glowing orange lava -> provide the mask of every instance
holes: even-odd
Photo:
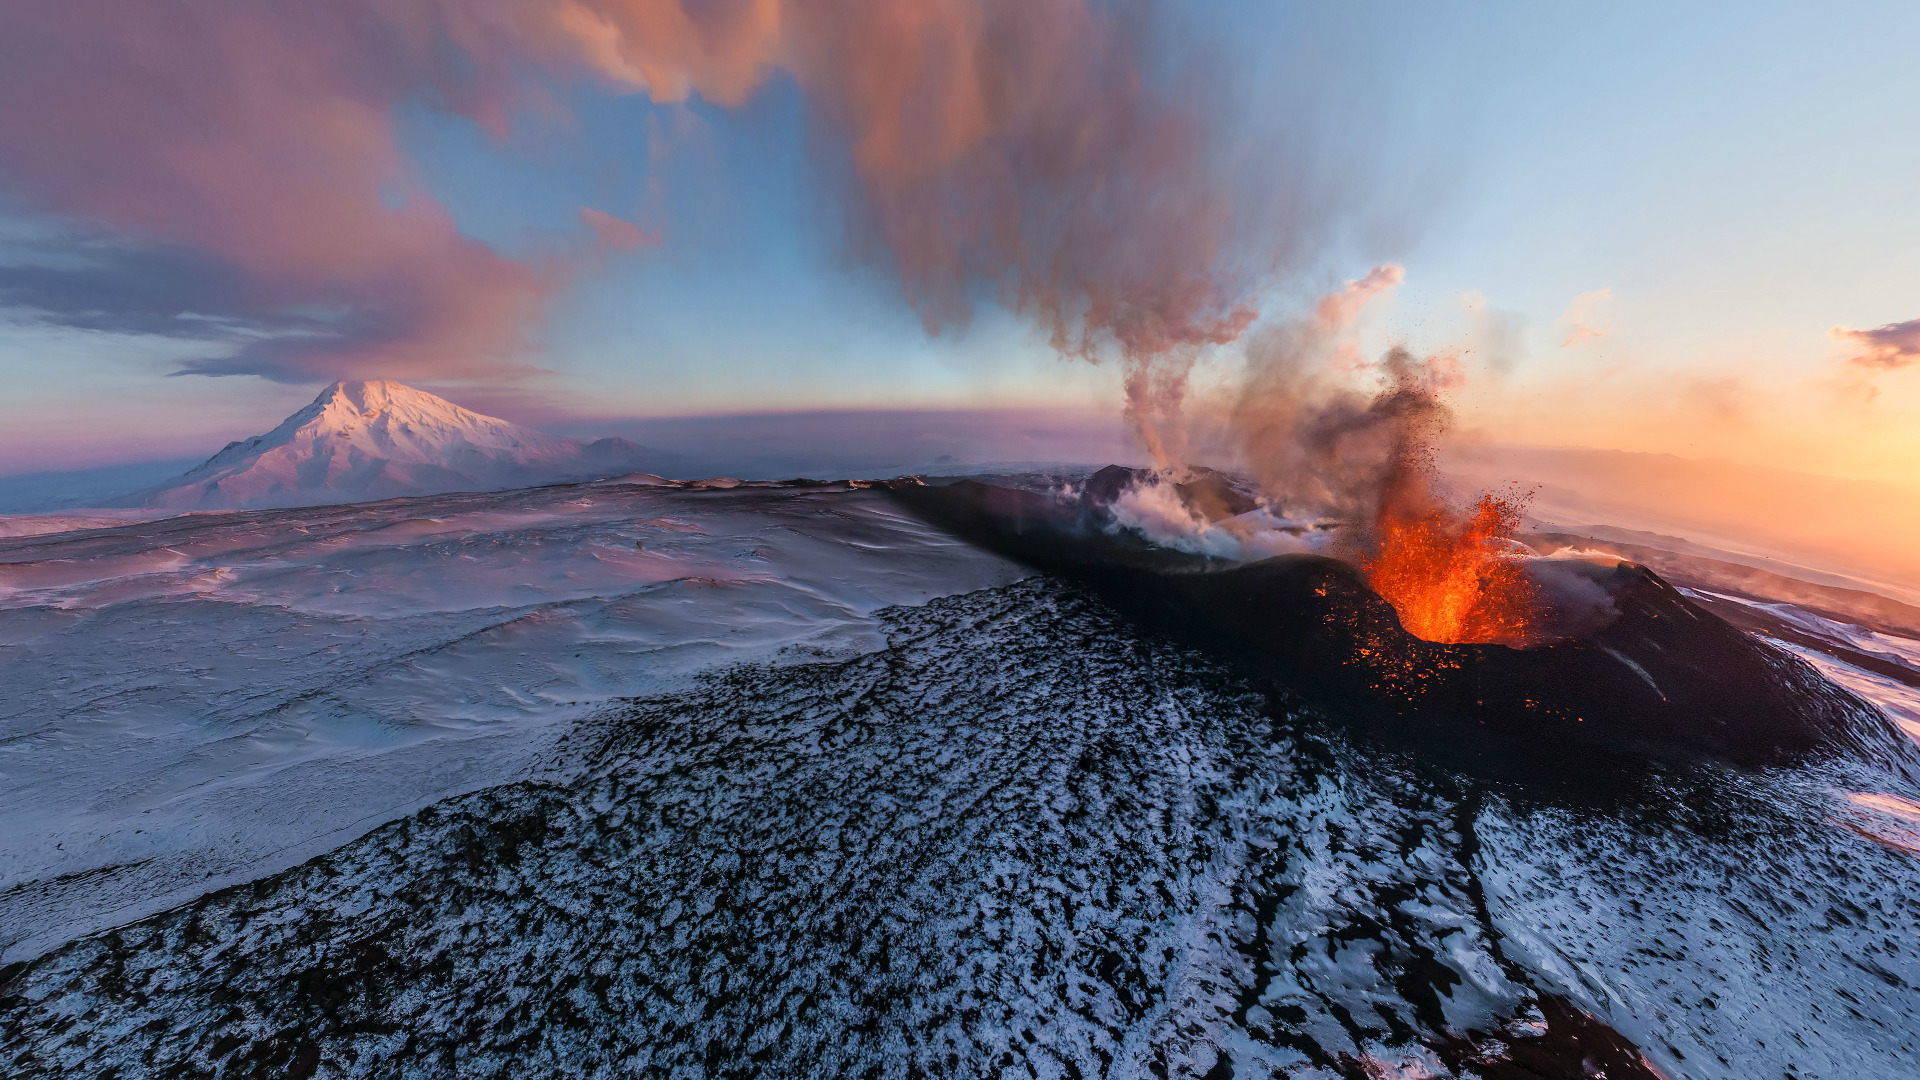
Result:
[[[1541,615],[1539,590],[1512,555],[1512,535],[1520,523],[1521,509],[1507,500],[1485,494],[1469,515],[1429,502],[1415,508],[1384,501],[1375,524],[1377,547],[1361,564],[1371,587],[1393,605],[1405,630],[1430,642],[1526,644]]]

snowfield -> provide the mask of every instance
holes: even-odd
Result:
[[[881,644],[875,610],[1011,582],[1022,572],[899,514],[877,493],[838,488],[674,489],[649,478],[487,495],[450,495],[357,506],[198,515],[0,543],[0,881],[0,934],[10,961],[78,931],[143,914],[226,882],[290,864],[430,800],[519,776],[570,722],[618,698],[671,691],[712,666],[751,661],[808,662],[871,651]]]
[[[1275,707],[1209,659],[1141,634],[1094,599],[951,540],[855,486],[688,485],[635,476],[621,481],[316,509],[200,514],[0,542],[0,931],[0,1061],[18,1076],[546,1077],[1248,1077],[1510,1076],[1896,1078],[1920,1071],[1920,844],[1914,779],[1864,761],[1671,778],[1643,802],[1582,803],[1451,776],[1306,707]],[[1909,708],[1908,684],[1862,672],[1851,684]],[[1893,657],[1913,643],[1854,635],[1852,646]]]

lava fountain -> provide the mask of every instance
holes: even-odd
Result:
[[[1537,638],[1544,606],[1538,585],[1527,574],[1512,536],[1520,522],[1521,508],[1512,501],[1487,493],[1464,515],[1441,502],[1415,511],[1385,499],[1373,524],[1375,549],[1358,562],[1369,586],[1392,605],[1404,629],[1421,639],[1439,643],[1481,643],[1525,646]]]
[[[1460,379],[1456,366],[1431,358],[1419,360],[1396,348],[1381,362],[1389,384],[1361,409],[1333,408],[1307,437],[1320,447],[1322,474],[1349,476],[1346,499],[1357,526],[1339,553],[1359,569],[1369,586],[1393,607],[1405,631],[1427,641],[1446,644],[1497,644],[1519,647],[1545,643],[1553,620],[1539,583],[1527,570],[1528,549],[1514,539],[1525,503],[1518,497],[1483,494],[1469,510],[1447,499],[1436,459],[1440,442],[1452,420],[1443,394]],[[1373,465],[1355,470],[1347,467],[1353,458],[1372,459]]]

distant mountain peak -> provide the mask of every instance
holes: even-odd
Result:
[[[469,410],[440,397],[393,380],[337,381],[266,434],[234,442],[176,480],[134,497],[140,504],[188,509],[243,508],[349,502],[465,490],[478,491],[585,480],[660,467],[662,456],[616,438],[588,442],[557,436]]]
[[[343,380],[331,384],[316,397],[310,407],[319,409],[319,416],[336,424],[375,420],[384,415],[399,415],[478,429],[501,426],[515,427],[509,422],[473,412],[436,395],[390,380]]]

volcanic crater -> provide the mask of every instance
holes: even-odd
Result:
[[[1300,693],[1312,702],[1469,771],[1530,782],[1593,787],[1708,761],[1755,769],[1842,751],[1902,762],[1912,756],[1911,744],[1877,708],[1824,677],[1806,662],[1736,627],[1637,562],[1527,559],[1530,574],[1575,581],[1602,601],[1546,613],[1541,634],[1528,644],[1431,641],[1414,634],[1353,560],[1303,551],[1240,563],[1159,545],[1115,519],[1115,500],[1145,472],[1109,466],[1078,489],[1042,491],[969,479],[946,484],[893,484],[893,497],[923,519],[1035,569],[1082,585],[1142,627],[1217,655],[1278,694]],[[1196,516],[1208,519],[1251,511],[1252,499],[1221,473],[1200,469],[1173,486]]]

